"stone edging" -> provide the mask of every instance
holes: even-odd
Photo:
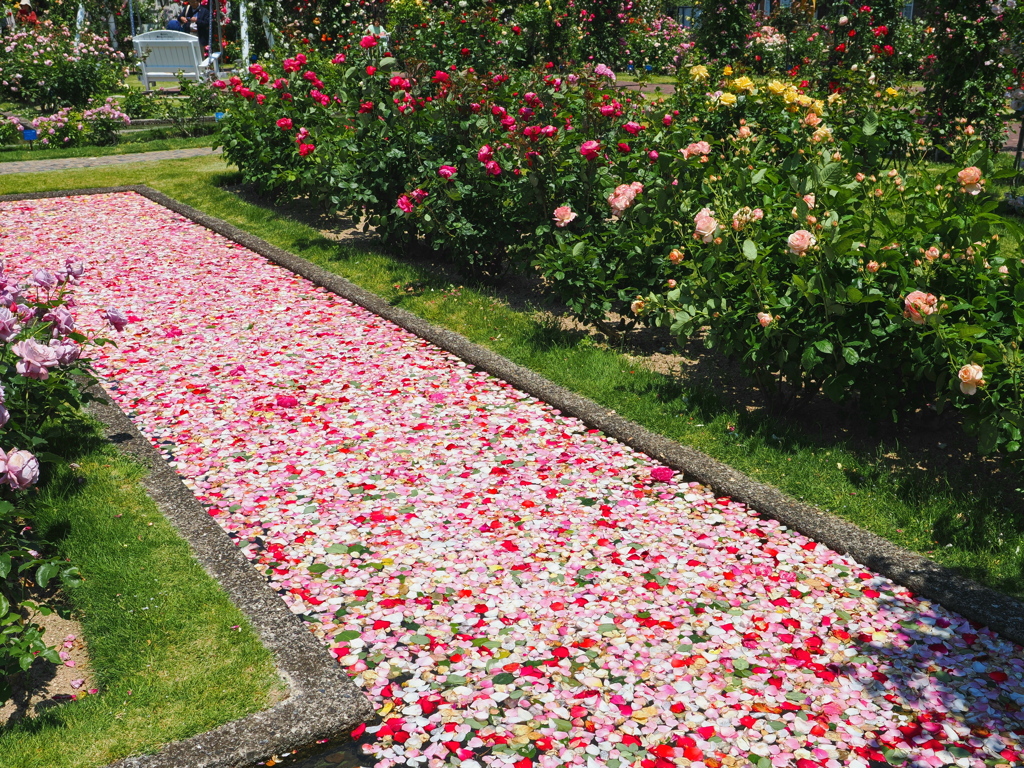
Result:
[[[316,741],[344,737],[356,725],[373,716],[373,707],[321,642],[303,624],[268,585],[162,457],[118,406],[103,401],[91,403],[87,411],[104,424],[104,433],[119,449],[144,463],[150,470],[143,482],[145,490],[188,543],[195,557],[252,623],[262,643],[273,652],[278,673],[287,685],[289,697],[272,707],[198,735],[165,745],[159,753],[126,758],[115,763],[109,768],[233,768],[256,765],[276,755],[313,745]],[[168,199],[146,188],[119,188],[79,190],[71,194],[135,191],[162,203]],[[23,200],[67,196],[63,193],[2,196],[0,200]],[[174,202],[173,209],[184,214],[184,207]]]
[[[643,428],[588,399],[567,390],[450,330],[439,328],[336,275],[226,223],[144,186],[72,190],[24,196],[3,196],[0,200],[41,198],[128,191],[134,191],[258,253],[273,262],[365,308],[570,415],[702,483],[708,485],[720,496],[727,496],[843,554],[849,555],[865,566],[971,620],[986,625],[1014,643],[1024,645],[1024,602],[983,586],[927,558],[904,549],[835,516],[792,499],[774,487],[756,481],[701,452]],[[135,768],[136,763],[124,763],[125,768]]]

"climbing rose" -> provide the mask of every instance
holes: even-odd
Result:
[[[926,316],[933,314],[937,303],[937,296],[919,291],[912,291],[905,299],[905,306],[904,317],[910,320],[916,324],[924,324]]]
[[[438,170],[438,175],[445,179],[449,179],[453,177],[457,172],[457,168],[453,166],[447,165],[442,165]]]
[[[578,214],[572,211],[569,206],[560,206],[554,210],[554,220],[557,228],[563,228],[577,218]]]
[[[984,386],[985,382],[983,378],[983,366],[975,364],[967,364],[962,367],[958,374],[961,382],[960,387],[961,391],[967,395],[974,395],[979,387]]]

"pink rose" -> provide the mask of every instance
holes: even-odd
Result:
[[[7,342],[12,340],[20,331],[22,326],[18,321],[20,319],[6,307],[0,307],[0,340]]]
[[[935,312],[935,307],[937,303],[937,296],[919,291],[912,291],[905,299],[905,306],[904,317],[910,320],[916,324],[923,324],[926,322],[925,318]]]
[[[296,397],[289,395],[278,394],[276,397],[276,406],[285,408],[294,407],[299,404]]]
[[[279,128],[286,131],[291,131],[293,128],[293,122],[289,117],[284,117],[277,120],[276,123]]]
[[[13,450],[7,455],[0,449],[0,477],[15,490],[21,490],[35,484],[39,477],[39,461],[30,451],[18,450]]]
[[[756,316],[759,322],[762,327],[768,327],[773,321],[773,317],[768,313],[763,312],[759,312]]]
[[[488,145],[483,145],[478,152],[477,156],[479,161],[483,163],[487,163],[493,159],[493,152],[492,148]]]
[[[438,174],[441,178],[448,179],[452,178],[457,172],[457,168],[453,166],[447,165],[442,165],[438,170]]]
[[[808,208],[813,209],[815,206],[816,201],[816,197],[813,193],[802,196],[803,201],[807,204]]]
[[[695,238],[700,240],[705,243],[710,243],[714,238],[715,233],[719,225],[713,215],[713,211],[705,206],[695,217]]]
[[[554,210],[554,220],[557,228],[563,228],[577,218],[578,214],[572,211],[569,206],[560,206]]]
[[[299,145],[299,155],[303,157],[307,156],[312,153],[315,149],[315,145],[310,143],[303,143]]]
[[[795,232],[788,237],[787,242],[791,253],[798,256],[803,256],[809,248],[813,246],[816,242],[816,238],[809,231],[801,229]]]
[[[624,130],[631,135],[636,135],[642,130],[642,126],[634,121],[630,121],[623,125]]]
[[[396,203],[397,207],[405,213],[411,213],[414,208],[413,202],[411,200],[407,195],[403,194],[399,196],[399,197]]]
[[[607,199],[611,209],[613,216],[621,216],[627,208],[631,205],[637,194],[643,192],[643,185],[637,181],[627,185],[625,184],[617,186],[614,191]]]
[[[673,116],[670,114],[665,114],[662,119],[663,125],[668,126],[672,124],[673,120]]]
[[[498,162],[492,160],[485,163],[485,169],[488,174],[493,176],[497,176],[501,174],[502,170]]]
[[[682,152],[684,159],[688,159],[695,156],[707,156],[711,150],[710,144],[705,141],[698,142],[689,144]]]
[[[600,148],[600,142],[593,140],[588,140],[581,145],[579,150],[581,155],[590,160],[597,159]]]
[[[747,126],[741,126],[738,131],[738,138],[743,139],[751,137],[751,129]]]
[[[967,395],[974,395],[979,387],[985,386],[985,382],[983,378],[983,366],[975,364],[967,364],[962,367],[958,374],[960,381],[960,388],[963,393]]]
[[[872,274],[877,273],[880,267],[879,263],[873,260],[868,262],[866,266],[867,271]]]
[[[377,41],[375,37],[371,35],[366,35],[361,38],[360,42],[360,46],[365,49],[369,49],[377,46]]]
[[[675,471],[668,467],[662,466],[651,470],[651,479],[661,482],[668,482],[672,480],[675,475]]]
[[[410,197],[415,204],[420,204],[428,197],[429,193],[426,191],[419,188],[410,193]]]
[[[57,352],[51,348],[41,345],[33,339],[25,339],[11,346],[11,351],[21,358],[15,366],[18,374],[27,378],[45,380],[49,377],[49,369],[59,366],[59,358]]]

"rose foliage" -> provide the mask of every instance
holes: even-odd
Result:
[[[1013,241],[1020,229],[997,212],[1000,201],[985,186],[1000,176],[970,124],[958,122],[946,165],[929,162],[935,149],[906,107],[909,94],[894,88],[878,89],[871,75],[851,73],[841,93],[815,94],[805,80],[762,79],[697,65],[683,75],[671,100],[651,103],[607,88],[615,74],[602,65],[566,75],[545,67],[505,74],[460,69],[395,71],[393,58],[375,58],[372,53],[329,58],[299,56],[218,85],[232,99],[219,141],[247,180],[272,194],[308,196],[368,224],[396,248],[422,241],[467,270],[494,274],[511,264],[538,269],[553,292],[584,320],[604,324],[620,318],[623,328],[639,320],[669,327],[685,341],[704,328],[707,343],[742,361],[749,373],[781,396],[821,392],[836,400],[856,398],[867,411],[889,414],[926,403],[962,408],[983,449],[1019,455],[1024,415],[1020,328],[1024,315],[1024,277]],[[910,297],[916,292],[932,298],[919,306]]]
[[[81,579],[77,567],[47,552],[53,547],[33,532],[32,509],[35,486],[45,479],[45,466],[65,460],[57,453],[59,441],[53,438],[67,421],[78,417],[81,406],[91,398],[86,388],[93,380],[90,363],[82,354],[85,346],[110,343],[100,338],[90,338],[76,330],[71,289],[85,273],[83,264],[69,261],[55,272],[39,268],[20,281],[0,270],[0,703],[11,697],[10,676],[26,671],[38,656],[54,664],[61,663],[57,651],[45,644],[40,627],[29,618],[30,612],[51,613],[38,594],[56,579],[66,585]],[[104,316],[117,329],[128,319],[112,308]]]

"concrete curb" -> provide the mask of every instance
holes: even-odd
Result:
[[[115,404],[101,401],[92,403],[87,411],[103,423],[106,437],[121,450],[145,464],[150,470],[143,484],[149,495],[189,544],[197,560],[225,590],[250,621],[264,645],[274,653],[278,672],[288,686],[288,698],[272,707],[193,737],[168,744],[157,754],[132,757],[114,763],[110,768],[242,768],[264,762],[274,755],[307,747],[319,740],[345,738],[353,727],[373,716],[373,709],[361,690],[356,687],[328,651],[274,592],[151,444]],[[61,193],[26,196],[3,196],[4,200],[65,196]],[[129,191],[107,188],[87,192]],[[150,190],[131,189],[149,195]]]
[[[973,621],[983,623],[1013,642],[1024,645],[1024,602],[981,585],[918,554],[903,549],[882,538],[814,507],[796,501],[770,485],[759,483],[696,450],[645,429],[586,398],[577,395],[451,331],[433,325],[338,276],[228,224],[144,186],[73,190],[22,196],[3,196],[0,200],[31,199],[129,191],[140,194],[260,254],[271,261],[367,309],[568,414],[714,489],[718,495],[731,497],[838,552],[849,555],[862,564],[923,596]],[[125,768],[146,765],[150,763],[124,763]],[[215,763],[188,763],[195,766]]]

